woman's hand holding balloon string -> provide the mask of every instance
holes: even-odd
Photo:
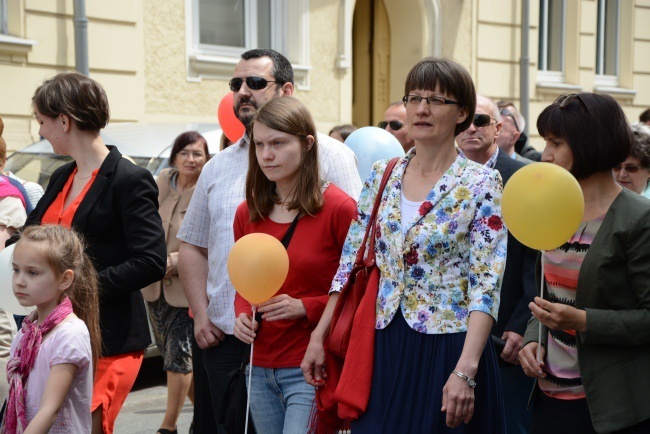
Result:
[[[536,342],[530,342],[519,351],[518,357],[522,368],[527,376],[535,378],[545,378],[547,374],[542,370],[545,365],[543,361],[545,357],[545,348]],[[542,361],[538,363],[537,354],[540,350],[540,358]]]
[[[262,318],[269,321],[286,320],[296,320],[307,316],[307,313],[303,303],[300,299],[293,298],[286,294],[282,294],[269,299],[259,305],[258,311],[263,314]]]
[[[256,332],[260,324],[257,321],[253,322],[253,316],[243,313],[236,318],[234,326],[234,335],[241,341],[247,344],[252,344],[256,336],[255,330]]]
[[[580,332],[586,332],[587,320],[586,311],[574,307],[559,303],[553,303],[536,296],[534,301],[529,304],[532,313],[543,325],[552,330],[574,330]]]

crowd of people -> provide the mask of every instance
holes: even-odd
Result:
[[[0,243],[13,244],[13,291],[20,304],[36,309],[20,323],[6,359],[8,387],[1,428],[4,433],[113,433],[115,420],[134,383],[149,342],[148,317],[167,375],[168,403],[158,434],[178,433],[177,422],[186,396],[195,404],[191,432],[228,434],[218,415],[227,394],[231,373],[247,362],[252,342],[256,348],[246,374],[250,382],[251,431],[263,434],[327,433],[350,427],[352,433],[650,433],[650,298],[650,201],[646,198],[650,176],[650,129],[641,123],[630,126],[619,104],[609,95],[585,92],[561,96],[540,114],[536,128],[546,144],[542,153],[533,149],[524,133],[525,121],[512,103],[478,95],[466,68],[449,59],[424,58],[407,73],[403,101],[389,105],[380,125],[396,137],[406,154],[392,161],[376,161],[367,180],[359,179],[354,153],[341,143],[355,128],[352,124],[335,127],[328,136],[318,133],[308,108],[295,97],[291,63],[275,50],[257,49],[243,53],[230,81],[235,114],[247,129],[237,142],[222,141],[220,152],[211,158],[205,138],[190,130],[174,140],[168,166],[157,178],[127,160],[98,134],[109,120],[108,100],[101,84],[78,73],[61,73],[45,81],[34,93],[32,104],[40,135],[49,140],[56,152],[74,159],[54,172],[45,191],[8,173],[0,174]],[[501,191],[516,171],[536,161],[557,164],[578,180],[585,200],[584,218],[576,233],[561,246],[542,255],[510,235],[501,217]],[[277,294],[255,308],[235,291],[226,271],[231,246],[244,235],[260,232],[280,239],[289,257],[289,274]],[[328,334],[341,297],[367,233],[376,234],[370,242],[378,272],[377,295],[353,324],[350,346],[369,349],[333,363]],[[4,166],[7,146],[0,140],[0,171]]]

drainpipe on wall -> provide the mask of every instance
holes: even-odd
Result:
[[[85,0],[74,0],[74,18],[75,50],[75,54],[76,70],[80,73],[89,76],[88,46],[88,22],[86,14]]]
[[[524,131],[527,136],[529,136],[529,126],[530,122],[529,115],[529,64],[530,66],[529,51],[529,0],[523,0],[522,3],[521,30],[521,47],[520,70],[520,113],[526,121]]]

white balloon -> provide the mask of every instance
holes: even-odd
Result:
[[[19,315],[27,315],[34,310],[34,307],[24,307],[20,305],[13,293],[12,286],[12,280],[13,268],[11,262],[15,244],[0,250],[0,308],[9,313]]]
[[[369,126],[358,129],[348,136],[344,143],[350,147],[357,157],[358,163],[358,169],[362,182],[366,180],[370,174],[373,165],[377,160],[390,159],[396,157],[400,157],[405,154],[400,142],[389,132],[381,128]]]

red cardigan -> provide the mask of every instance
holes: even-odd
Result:
[[[356,215],[356,202],[336,186],[331,183],[324,193],[324,206],[315,216],[303,216],[299,220],[288,248],[289,270],[286,281],[276,295],[287,294],[294,298],[301,299],[307,312],[307,316],[304,320],[294,321],[263,321],[255,342],[253,365],[268,368],[286,368],[299,366],[304,356],[312,332],[319,321],[328,300],[328,294],[333,277],[338,267],[342,249],[351,221]],[[249,223],[249,214],[245,201],[237,208],[234,225],[235,241],[250,233],[267,233],[281,240],[291,223],[277,223],[267,219],[253,223]],[[251,314],[252,308],[246,300],[236,294],[235,309],[237,317],[242,313]]]

